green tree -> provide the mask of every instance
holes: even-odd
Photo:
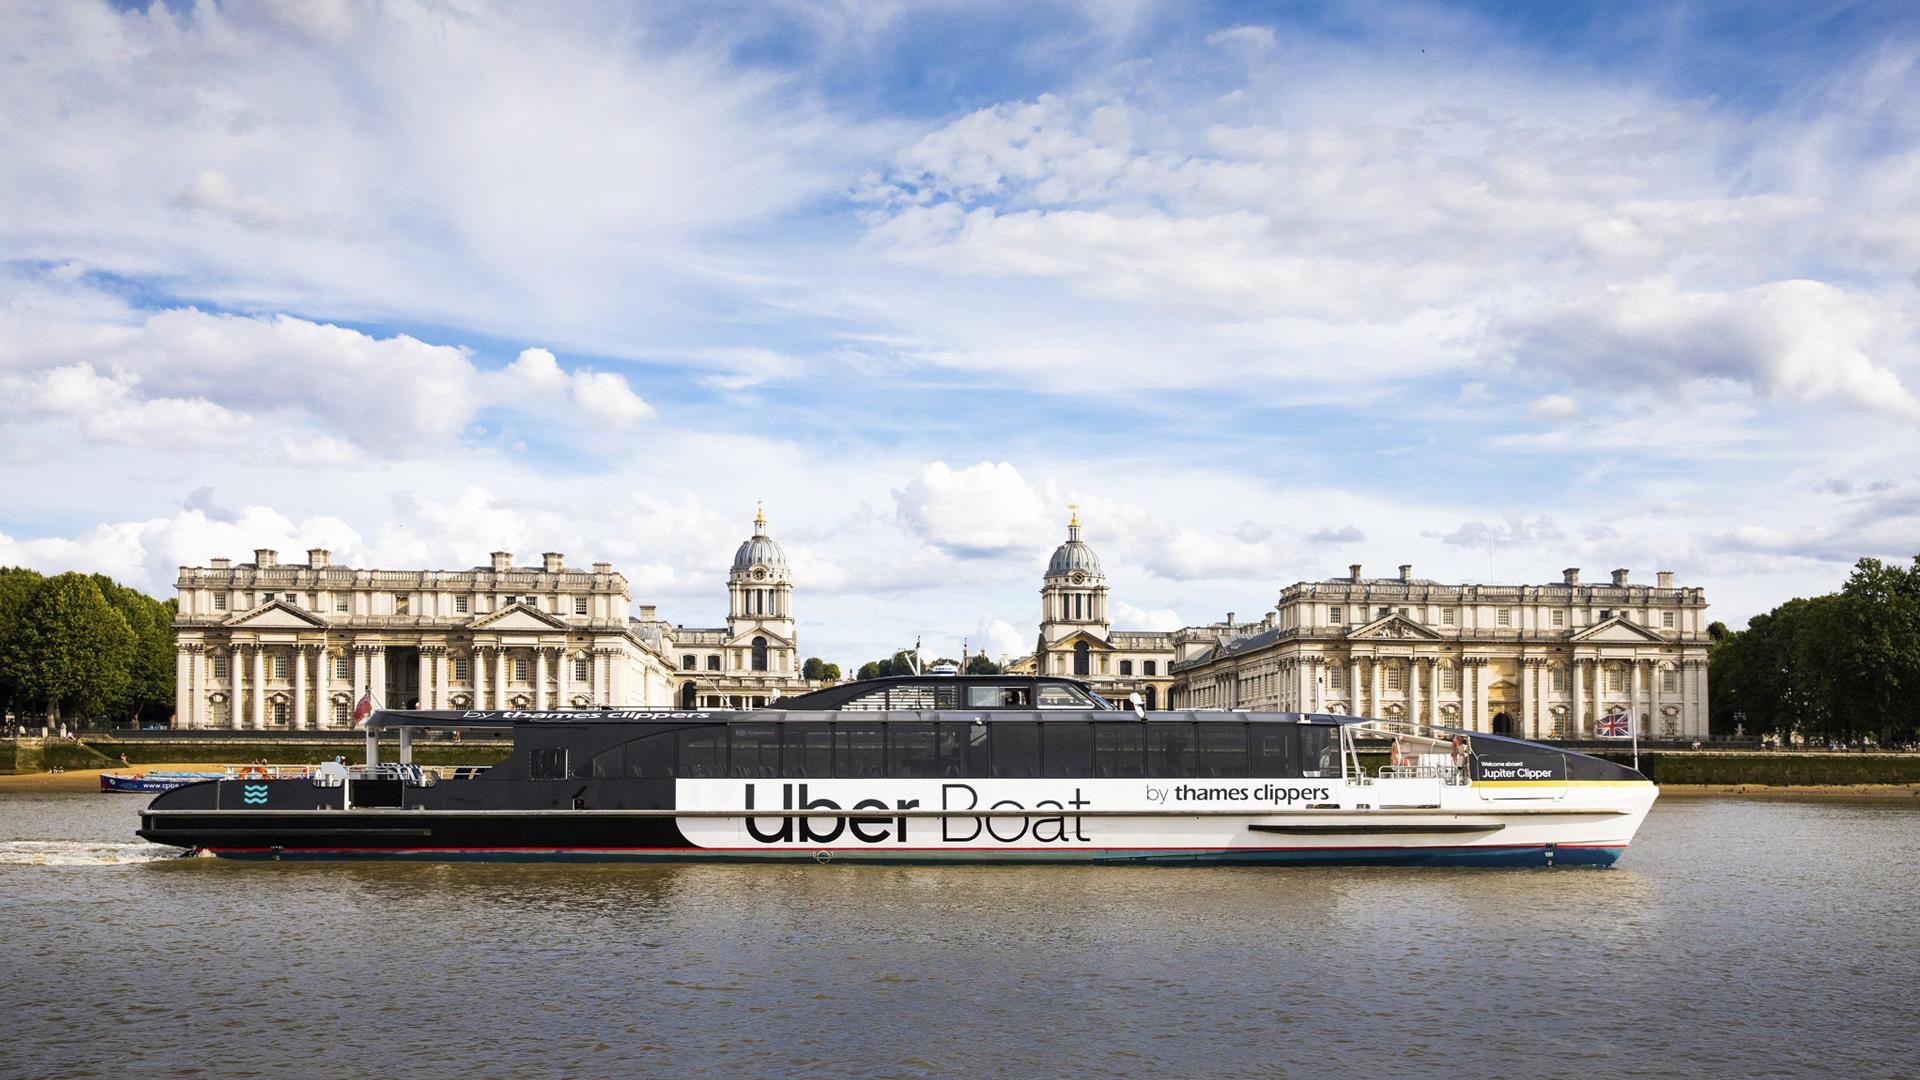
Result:
[[[108,602],[121,614],[135,634],[135,650],[129,665],[127,689],[123,698],[110,707],[111,711],[136,723],[168,720],[175,708],[176,649],[172,623],[177,606],[177,600],[160,601],[136,590],[118,584],[103,575],[94,575],[94,582]]]
[[[808,657],[803,664],[802,673],[804,678],[811,681],[817,681],[823,678],[824,663],[819,657]]]
[[[1791,600],[1751,620],[1747,629],[1717,636],[1710,655],[1714,681],[1712,728],[1717,735],[1731,735],[1738,724],[1749,734],[1796,735],[1815,740],[1872,738],[1886,745],[1912,740],[1920,729],[1920,570],[1920,556],[1908,567],[1862,558],[1839,593]]]
[[[25,568],[7,567],[0,569],[0,716],[25,708],[26,701],[22,687],[22,676],[17,666],[16,651],[10,644],[16,641],[28,612],[30,598],[44,580],[41,574]]]
[[[842,677],[841,667],[836,663],[823,663],[821,678],[826,681],[839,681]]]
[[[897,651],[889,658],[865,663],[858,669],[857,678],[861,680],[914,674],[919,668],[912,650],[903,649]]]
[[[10,666],[20,679],[22,696],[29,705],[44,708],[50,723],[58,724],[63,713],[76,713],[83,717],[99,716],[126,699],[138,640],[125,618],[109,603],[94,580],[83,573],[64,573],[43,580],[27,600],[27,614],[6,643]]]
[[[964,670],[966,674],[977,675],[992,675],[1001,673],[1001,667],[984,653],[977,653],[970,656]]]
[[[861,665],[856,671],[856,679],[862,681],[881,677],[880,663],[876,661],[870,661]]]

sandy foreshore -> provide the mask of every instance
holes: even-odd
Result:
[[[207,763],[158,763],[108,769],[71,770],[63,772],[43,772],[0,775],[0,792],[19,791],[46,792],[98,792],[100,788],[99,778],[103,772],[129,774],[156,771],[209,771],[220,766]]]

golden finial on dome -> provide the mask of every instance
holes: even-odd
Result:
[[[1071,514],[1070,526],[1079,526],[1077,514],[1078,504],[1067,504]]]
[[[763,500],[756,499],[756,516],[755,520],[756,524],[765,525]]]

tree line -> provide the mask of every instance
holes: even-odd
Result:
[[[963,666],[957,659],[943,657],[922,663],[918,661],[913,650],[902,649],[897,651],[890,657],[867,662],[857,669],[856,680],[862,680],[916,674],[944,665],[951,665],[970,675],[989,675],[1001,673],[1000,666],[983,653],[971,654]]]
[[[1716,736],[1753,735],[1802,738],[1818,742],[1871,740],[1885,747],[1910,743],[1920,736],[1920,557],[1916,555],[1910,567],[1861,558],[1839,592],[1808,598],[1796,598],[1752,619],[1745,630],[1731,633],[1722,623],[1713,623],[1710,665],[1712,681],[1711,726]]]
[[[44,717],[49,725],[59,725],[63,719],[165,723],[175,708],[175,650],[173,624],[178,601],[155,599],[104,576],[71,572],[47,576],[25,568],[0,567],[0,713],[10,714],[17,724],[29,717]]]

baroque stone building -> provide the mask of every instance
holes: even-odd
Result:
[[[1568,568],[1559,583],[1539,585],[1449,585],[1414,577],[1408,565],[1394,578],[1365,578],[1356,564],[1346,577],[1289,585],[1265,620],[1251,625],[1229,623],[1178,632],[1174,707],[1325,712],[1404,719],[1531,738],[1591,738],[1596,717],[1629,712],[1645,737],[1706,738],[1708,712],[1706,599],[1698,587],[1676,587],[1671,572],[1660,572],[1653,586],[1631,584],[1627,569],[1614,570],[1610,583],[1582,584],[1578,568]]]
[[[1054,551],[1042,580],[1042,616],[1032,668],[1035,673],[1070,676],[1089,682],[1103,697],[1118,701],[1137,691],[1149,709],[1164,707],[1173,684],[1174,635],[1168,632],[1112,630],[1108,607],[1109,592],[1097,555],[1082,539],[1076,510],[1069,521],[1067,539]],[[1025,664],[1009,670],[1025,670]]]
[[[605,562],[584,570],[566,566],[561,553],[547,552],[539,566],[515,566],[509,552],[493,552],[490,565],[462,570],[376,570],[334,566],[326,549],[310,549],[305,564],[281,564],[274,550],[257,549],[251,564],[213,558],[207,567],[182,567],[178,578],[176,726],[197,728],[336,728],[349,726],[352,707],[366,693],[381,707],[461,708],[664,707],[689,703],[720,707],[749,707],[810,688],[799,673],[791,601],[792,581],[785,554],[767,532],[763,514],[736,554],[728,579],[730,610],[726,628],[674,627],[645,604],[631,617],[627,580]]]

